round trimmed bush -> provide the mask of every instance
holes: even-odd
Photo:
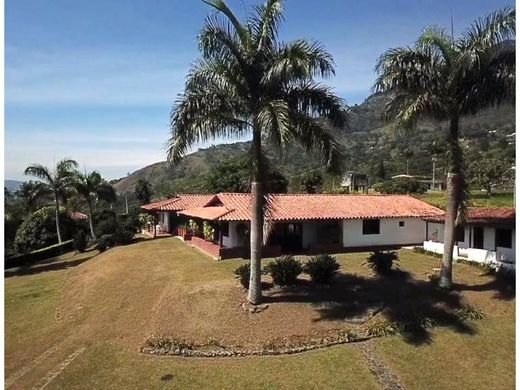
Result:
[[[298,276],[302,273],[303,269],[301,263],[292,256],[287,255],[276,259],[265,267],[266,271],[271,275],[274,284],[280,286],[287,286],[296,284]]]
[[[100,237],[96,246],[96,249],[102,252],[114,246],[114,240],[110,234],[108,234]]]
[[[320,254],[320,255],[312,257],[303,267],[304,272],[308,274],[314,283],[323,284],[330,284],[340,267],[340,265],[337,261],[335,257],[328,254]]]
[[[248,262],[247,264],[243,264],[238,267],[234,270],[235,278],[237,278],[245,289],[249,289],[250,273],[250,265]]]
[[[112,234],[112,238],[115,243],[122,245],[126,245],[132,242],[133,240],[134,234],[132,231],[126,230],[117,230]]]

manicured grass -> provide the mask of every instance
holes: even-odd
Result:
[[[292,356],[203,359],[146,356],[137,352],[145,338],[155,332],[178,332],[187,337],[192,333],[203,336],[218,331],[223,338],[252,338],[330,326],[335,320],[322,318],[317,304],[299,295],[289,295],[293,300],[273,301],[267,310],[249,317],[238,308],[243,294],[231,271],[245,260],[214,261],[173,238],[142,241],[125,247],[117,247],[98,255],[95,251],[76,256],[69,253],[36,266],[9,271],[5,280],[6,378],[13,378],[17,373],[24,372],[11,388],[31,388],[39,383],[75,351],[87,348],[48,384],[47,388],[228,388],[288,389],[293,388],[379,388],[360,350],[351,344]],[[419,344],[399,336],[374,340],[375,351],[408,388],[463,388],[467,384],[474,389],[511,387],[514,382],[514,297],[491,277],[483,275],[481,269],[463,264],[454,264],[456,289],[468,301],[486,314],[486,319],[470,324],[470,331],[461,331],[454,327],[435,329]],[[408,272],[411,278],[393,289],[415,293],[415,285],[422,286],[439,260],[404,250],[400,252],[400,270]],[[379,285],[370,270],[362,266],[367,254],[338,255],[343,276],[351,275],[360,287]],[[415,298],[411,296],[401,304],[405,307]],[[335,289],[322,289],[323,294],[331,294]],[[51,349],[44,359],[37,358]]]
[[[514,207],[514,197],[512,192],[504,192],[492,194],[491,198],[488,198],[485,192],[479,191],[471,191],[470,206],[475,207]],[[444,209],[446,204],[445,199],[445,192],[430,192],[420,195],[416,195],[416,197],[439,208]]]

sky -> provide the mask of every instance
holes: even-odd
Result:
[[[198,0],[5,0],[5,179],[28,180],[23,174],[26,165],[36,162],[51,166],[63,157],[75,158],[86,171],[97,170],[107,179],[120,178],[151,163],[166,160],[166,142],[169,137],[169,115],[173,101],[182,90],[190,64],[199,57],[196,38],[211,8]],[[505,5],[514,5],[514,1],[486,0],[393,0],[347,1],[285,0],[285,21],[281,27],[280,38],[285,41],[302,38],[320,41],[333,56],[336,64],[336,77],[325,82],[350,105],[361,103],[370,94],[375,75],[373,70],[377,57],[390,48],[412,44],[425,26],[434,25],[449,28],[452,13],[456,35],[475,19]],[[247,0],[227,0],[239,18],[244,18],[249,7],[259,1]],[[230,142],[218,139],[214,143]]]

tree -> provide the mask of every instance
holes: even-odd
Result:
[[[176,162],[197,142],[217,137],[238,137],[252,133],[252,146],[250,150],[252,208],[251,227],[251,269],[248,299],[253,304],[260,303],[262,296],[260,279],[261,273],[261,246],[263,241],[264,197],[265,168],[266,160],[262,145],[264,141],[270,144],[282,154],[287,145],[297,142],[308,151],[317,151],[330,170],[339,168],[343,154],[341,145],[332,134],[331,128],[344,128],[347,124],[347,116],[343,102],[327,87],[313,80],[315,76],[326,78],[334,75],[334,66],[332,57],[319,43],[299,40],[286,43],[278,41],[278,32],[283,16],[283,0],[269,0],[263,5],[254,7],[249,14],[245,23],[241,23],[222,0],[203,0],[218,12],[206,18],[204,26],[198,38],[202,57],[191,69],[183,92],[178,98],[171,112],[171,135],[168,151],[168,160]]]
[[[29,181],[21,184],[20,188],[15,192],[16,198],[20,200],[23,204],[26,215],[33,211],[37,208],[38,201],[49,196],[53,194],[46,185],[40,182]]]
[[[386,172],[384,162],[382,159],[380,159],[376,168],[375,175],[376,177],[382,179],[380,180],[385,180],[386,176]]]
[[[402,152],[402,156],[405,158],[406,162],[406,175],[409,175],[409,160],[413,157],[414,153],[413,149],[406,147]]]
[[[317,193],[320,189],[323,184],[324,180],[322,174],[316,171],[310,171],[303,176],[301,180],[301,186],[302,190],[309,194]]]
[[[237,192],[244,193],[249,191],[250,176],[249,172],[250,170],[247,160],[243,158],[236,158],[234,159],[228,159],[212,166],[206,177],[206,189],[209,193],[232,192]]]
[[[378,75],[374,89],[391,95],[391,99],[386,108],[386,116],[394,119],[397,128],[411,128],[422,119],[450,122],[447,134],[447,149],[448,165],[446,199],[446,212],[444,238],[444,252],[439,281],[439,286],[443,288],[452,288],[452,257],[454,242],[455,225],[461,223],[464,219],[467,196],[467,186],[464,174],[464,162],[462,150],[459,141],[459,122],[461,116],[476,113],[480,110],[514,100],[515,82],[515,43],[509,39],[515,37],[515,9],[505,8],[475,21],[456,41],[444,29],[434,28],[426,28],[414,46],[390,49],[379,58],[376,67]]]
[[[250,191],[251,172],[250,165],[247,159],[239,157],[225,160],[211,167],[209,172],[206,177],[206,181],[205,188],[208,193],[233,192],[245,193]],[[272,167],[272,163],[267,163],[266,184],[266,188],[267,192],[278,193],[287,193],[288,182],[281,172]]]
[[[73,184],[78,194],[87,204],[88,209],[89,225],[92,238],[97,238],[94,231],[93,212],[93,202],[97,202],[99,200],[104,200],[108,202],[114,202],[116,199],[116,194],[114,188],[105,180],[101,176],[97,171],[92,171],[94,172],[84,174],[78,173]]]
[[[495,187],[509,183],[514,179],[513,169],[512,168],[514,164],[512,161],[494,158],[482,158],[476,160],[470,164],[468,172],[470,180],[481,188],[486,190],[487,196],[491,198],[492,190]]]
[[[142,205],[150,203],[150,201],[152,193],[152,187],[150,183],[147,179],[141,178],[137,180],[134,190],[135,192],[140,205]]]
[[[78,164],[75,160],[69,159],[61,159],[56,165],[54,171],[48,170],[50,169],[40,164],[34,164],[27,167],[25,171],[25,175],[30,175],[40,179],[39,184],[40,182],[41,189],[53,195],[55,206],[55,219],[58,242],[62,243],[62,238],[60,230],[60,223],[59,206],[60,200],[65,202],[67,197],[67,192],[72,186],[73,180]]]

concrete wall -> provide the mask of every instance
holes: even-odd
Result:
[[[444,240],[444,224],[440,223],[436,223],[428,222],[428,229],[427,227],[428,233],[427,240],[437,242],[443,242]]]
[[[246,222],[234,221],[229,221],[229,225],[228,236],[223,235],[223,246],[229,248],[243,246],[241,242],[237,231],[237,227],[241,224],[245,223]]]
[[[403,245],[415,243],[422,243],[426,236],[426,222],[417,218],[388,218],[380,220],[380,230],[379,234],[371,235],[363,235],[362,228],[363,224],[361,219],[347,220],[343,220],[343,245],[346,247],[381,245]],[[404,221],[406,226],[402,227],[399,226],[399,221]]]

